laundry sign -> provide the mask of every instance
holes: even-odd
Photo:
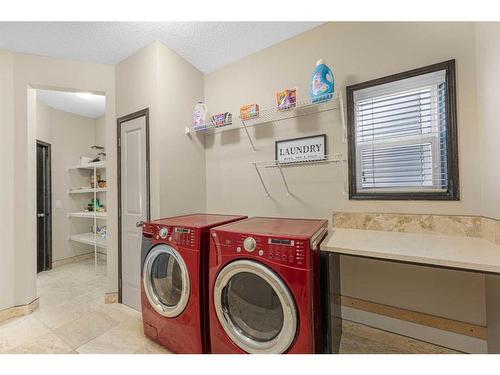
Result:
[[[275,144],[275,160],[279,163],[295,163],[309,161],[317,161],[326,159],[326,134],[276,141]]]

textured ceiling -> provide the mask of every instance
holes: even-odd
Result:
[[[94,95],[87,93],[79,93],[58,91],[46,90],[37,90],[37,98],[47,105],[55,109],[76,114],[87,117],[93,118],[97,118],[105,114],[105,96],[99,95]]]
[[[159,40],[183,57],[202,72],[207,73],[298,34],[320,25],[321,22],[146,22],[0,22],[0,47],[13,51],[60,58],[108,64],[115,64],[156,40]]]

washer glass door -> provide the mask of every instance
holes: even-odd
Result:
[[[168,317],[174,317],[179,315],[185,308],[189,299],[190,289],[189,275],[184,260],[176,250],[170,246],[161,244],[155,247],[150,251],[144,263],[143,276],[144,289],[149,302],[156,311],[163,316]]]
[[[241,260],[230,263],[220,272],[215,285],[214,300],[218,318],[225,331],[235,344],[248,353],[281,353],[286,351],[292,343],[295,337],[297,328],[297,317],[295,304],[292,296],[288,288],[280,277],[269,268],[258,262],[246,260]]]

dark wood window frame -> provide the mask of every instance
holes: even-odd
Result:
[[[349,199],[356,200],[451,200],[455,201],[460,199],[459,182],[459,170],[456,101],[456,93],[455,60],[450,60],[416,69],[356,84],[352,85],[346,87],[347,107],[348,146],[349,190]],[[448,182],[446,191],[440,192],[379,192],[357,191],[356,177],[357,170],[356,163],[356,148],[354,114],[354,92],[358,90],[425,74],[435,72],[445,70],[447,100],[446,100],[447,132],[447,168]]]

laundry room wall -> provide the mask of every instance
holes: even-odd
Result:
[[[52,133],[51,112],[51,108],[41,101],[37,99],[36,104],[36,139],[50,144],[52,143]]]
[[[152,218],[160,218],[160,194],[159,173],[158,156],[159,150],[154,135],[157,127],[158,115],[158,84],[157,80],[158,70],[158,52],[157,43],[153,43],[120,62],[116,66],[116,100],[117,118],[119,118],[144,109],[149,108],[150,144],[150,200],[151,214]]]
[[[119,63],[116,67],[117,112],[118,118],[145,108],[149,108],[150,124],[150,154],[151,214],[153,219],[162,217],[194,212],[205,211],[206,207],[205,192],[205,154],[202,138],[196,137],[190,138],[185,136],[184,129],[192,120],[192,110],[197,100],[203,97],[203,74],[160,42],[155,42]]]
[[[94,156],[91,146],[96,145],[97,129],[101,137],[105,127],[103,122],[98,123],[95,119],[54,109],[37,99],[36,108],[36,129],[37,139],[51,144],[52,170],[52,224],[53,228],[52,243],[52,257],[54,262],[94,252],[94,247],[68,240],[69,235],[77,233],[85,233],[90,231],[91,221],[84,219],[69,219],[67,215],[71,212],[82,211],[90,201],[90,195],[83,194],[69,195],[68,189],[90,186],[90,175],[88,170],[74,170],[68,173],[68,167],[78,162],[80,156]],[[106,250],[98,248],[100,253]],[[102,198],[99,194],[98,198]]]
[[[461,200],[456,202],[400,201],[350,201],[345,191],[346,177],[346,166],[334,164],[300,166],[286,169],[285,173],[292,195],[287,195],[278,171],[274,169],[263,170],[263,176],[272,197],[266,197],[251,161],[274,160],[274,140],[327,133],[329,155],[341,154],[346,158],[347,146],[343,141],[340,111],[333,111],[248,129],[258,151],[253,152],[243,130],[237,130],[206,137],[207,208],[209,212],[223,212],[275,216],[331,218],[332,211],[393,212],[477,215],[481,213],[480,165],[478,155],[480,142],[477,116],[474,47],[474,25],[470,23],[341,23],[326,24],[240,60],[205,76],[205,97],[210,113],[230,112],[237,118],[240,106],[257,102],[263,108],[275,107],[274,92],[287,88],[298,87],[298,101],[308,98],[310,79],[317,59],[322,58],[333,70],[336,82],[336,91],[342,91],[348,85],[456,58],[457,76],[459,151],[460,162]],[[384,266],[368,261],[342,259],[343,288],[351,297],[368,298],[363,292],[369,284],[371,301],[485,326],[484,293],[484,278],[480,275],[434,270],[401,265]],[[474,350],[484,350],[483,342],[473,342]],[[393,282],[379,282],[381,273]],[[364,323],[378,326],[375,318]],[[433,332],[438,335],[447,333]]]
[[[100,116],[94,120],[95,122],[95,143],[96,145],[105,147],[106,145],[106,117],[104,116]]]
[[[14,102],[12,93],[13,91],[13,56],[10,52],[0,49],[0,99],[0,127],[2,134],[0,138],[0,169],[1,173],[0,196],[0,210],[2,214],[0,217],[0,235],[2,242],[0,249],[0,311],[14,305],[15,297],[14,281],[15,246],[15,239],[13,235],[15,229],[14,216],[14,202],[13,198],[15,189],[14,179]]]
[[[15,140],[13,149],[15,190],[11,197],[16,208],[10,219],[15,224],[14,233],[15,242],[14,283],[8,287],[14,288],[14,305],[22,305],[32,302],[36,297],[36,186],[35,181],[36,97],[34,88],[78,90],[106,94],[106,145],[109,165],[116,165],[115,84],[114,66],[65,60],[17,53],[13,53],[13,91],[9,94],[14,97],[14,134]],[[115,234],[117,230],[116,181],[116,170],[110,169],[107,174],[108,186],[108,217],[107,224],[110,235],[108,239],[108,252],[115,256],[108,256],[107,269],[107,292],[117,292],[117,244]]]
[[[183,130],[193,122],[193,108],[197,101],[203,98],[203,74],[181,57],[161,43],[158,43],[159,72],[158,79],[159,128],[157,134],[159,143],[160,203],[160,213],[162,217],[179,215],[206,211],[205,151],[202,137],[186,137]]]
[[[500,173],[498,147],[500,139],[500,128],[498,118],[498,104],[500,100],[500,94],[498,89],[500,85],[500,46],[498,42],[500,38],[500,25],[496,23],[481,22],[475,24],[477,79],[478,103],[478,111],[481,130],[481,163],[482,193],[482,209],[484,215],[491,218],[500,219]]]

